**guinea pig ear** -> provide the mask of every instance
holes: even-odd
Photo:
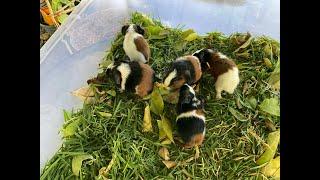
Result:
[[[142,35],[146,34],[145,33],[144,27],[143,29],[140,25],[136,25],[137,34],[138,33]]]
[[[125,35],[127,30],[129,27],[129,25],[124,25],[121,30],[122,34]]]

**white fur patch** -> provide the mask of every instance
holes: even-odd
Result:
[[[129,64],[123,63],[117,67],[117,69],[121,74],[122,81],[121,82],[121,90],[125,90],[125,87],[126,81],[128,77],[131,72],[131,70]]]
[[[191,55],[195,56],[193,55],[200,52],[203,50],[204,50],[204,48],[196,51]]]
[[[197,110],[193,110],[191,111],[187,111],[189,112],[182,113],[179,115],[178,115],[176,120],[180,119],[181,118],[196,117],[204,121],[205,123],[205,117],[202,115],[197,114],[196,111]]]
[[[218,52],[218,56],[222,59],[228,59],[228,57],[220,52]]]
[[[175,68],[174,71],[170,72],[168,76],[166,78],[164,82],[164,84],[167,88],[170,84],[171,80],[177,76],[177,71]]]
[[[195,92],[193,88],[187,84],[184,84],[188,86],[190,92],[194,95],[195,95]]]
[[[230,94],[232,94],[239,83],[240,82],[238,69],[237,67],[233,67],[233,69],[229,69],[226,73],[224,73],[219,76],[218,76],[217,80],[215,84],[217,92],[218,90],[223,91],[223,90],[229,93]]]
[[[125,53],[129,56],[130,60],[141,61],[139,62],[146,63],[146,60],[144,56],[141,52],[137,51],[136,44],[135,46],[134,39],[136,39],[138,37],[143,37],[143,36],[139,34],[134,31],[133,25],[130,25],[124,39],[123,46]]]
[[[208,49],[208,50],[210,53],[214,53],[214,51],[212,49]]]

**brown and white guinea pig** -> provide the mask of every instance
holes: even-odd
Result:
[[[187,55],[188,56],[183,56],[178,58],[174,61],[164,77],[163,82],[163,83],[169,90],[173,91],[177,90],[186,83],[190,85],[195,85],[200,79],[202,75],[202,72],[200,63],[199,59],[195,56]]]
[[[130,59],[132,61],[138,61],[143,63],[147,63],[149,61],[150,55],[150,50],[149,46],[147,42],[144,38],[143,36],[145,32],[145,30],[140,26],[135,24],[132,24],[128,25],[124,25],[122,28],[122,34],[125,35],[123,45],[124,50],[126,54]]]
[[[229,93],[229,94],[233,94],[234,91],[238,85],[240,81],[239,76],[239,71],[236,64],[234,63],[235,62],[220,52],[217,51],[212,49],[202,49],[197,51],[193,54],[193,55],[198,57],[201,63],[201,66],[203,71],[207,71],[213,76],[215,81],[216,97],[218,99],[222,99],[221,95],[222,91],[225,91]]]
[[[204,140],[205,132],[205,126],[204,103],[204,99],[196,96],[193,88],[187,84],[184,84],[180,89],[179,100],[177,106],[177,111],[178,115],[176,119],[176,123],[179,134],[184,142],[183,147],[186,148],[191,148],[195,146],[200,146]]]
[[[107,76],[112,77],[116,85],[120,90],[120,92],[131,92],[137,94],[139,97],[143,97],[147,95],[152,92],[153,88],[153,84],[155,77],[155,73],[153,69],[148,65],[140,62],[134,61],[129,61],[127,58],[126,60],[116,61],[110,64],[107,69]]]

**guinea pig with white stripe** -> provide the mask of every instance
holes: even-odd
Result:
[[[164,86],[168,88],[171,92],[177,90],[186,83],[190,85],[196,85],[200,79],[202,75],[202,71],[199,59],[195,56],[187,55],[188,56],[183,56],[176,59],[171,65],[171,66],[166,73],[164,77],[163,82]]]
[[[120,90],[120,92],[130,92],[134,93],[140,97],[142,98],[143,97],[151,93],[153,89],[153,85],[155,77],[155,73],[153,69],[148,65],[140,62],[134,61],[124,60],[120,60],[122,61],[116,61],[110,64],[107,69],[107,76],[112,77],[116,85]]]
[[[205,126],[204,103],[204,99],[196,96],[195,92],[193,88],[187,84],[184,84],[180,89],[179,100],[177,106],[177,111],[178,115],[176,119],[176,123],[179,134],[184,142],[183,147],[186,148],[191,148],[195,146],[200,146],[203,142],[205,134]]]
[[[145,30],[140,26],[135,24],[132,24],[128,25],[124,25],[122,28],[122,33],[125,37],[124,36],[123,48],[126,54],[130,59],[132,61],[138,61],[143,63],[147,63],[149,61],[150,55],[150,50],[149,46],[147,42],[144,38],[143,36],[145,32]]]
[[[216,50],[210,49],[202,49],[197,51],[193,54],[193,55],[198,57],[201,63],[201,67],[204,72],[207,71],[213,76],[215,81],[216,97],[218,99],[222,99],[221,95],[222,91],[226,91],[227,93],[232,94],[238,85],[240,81],[239,76],[239,71],[237,66],[234,62],[234,61],[227,57],[227,56]]]

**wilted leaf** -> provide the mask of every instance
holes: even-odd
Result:
[[[172,126],[170,121],[162,115],[161,116],[161,117],[163,129],[166,135],[170,141],[174,142],[172,132]]]
[[[247,121],[248,119],[236,110],[234,108],[230,107],[229,106],[229,110],[234,117],[240,121],[243,122]]]
[[[159,140],[161,141],[166,138],[166,135],[163,129],[162,121],[161,120],[157,120],[159,132]]]
[[[189,42],[194,40],[198,38],[198,37],[197,33],[193,33],[189,34],[185,39],[184,37],[184,40],[189,41]]]
[[[143,126],[143,128],[142,132],[152,132],[153,130],[151,121],[152,121],[151,113],[150,112],[150,108],[148,104],[147,105],[144,110]]]
[[[46,24],[47,23],[49,26],[54,25],[54,23],[49,14],[45,14],[47,13],[45,12],[44,11],[40,9],[41,14]]]
[[[278,98],[271,98],[267,99],[264,99],[264,100],[259,106],[261,110],[272,115],[279,116],[280,116],[280,107]]]
[[[272,121],[271,121],[267,119],[266,121],[265,119],[265,124],[267,128],[268,128],[272,131],[276,131],[276,128]]]
[[[267,56],[270,56],[272,52],[269,44],[268,43],[266,46],[265,45],[263,50],[264,52]]]
[[[169,169],[176,166],[177,164],[177,163],[173,161],[168,161],[164,160],[162,161],[165,165],[165,166]]]
[[[280,178],[280,156],[277,156],[277,157],[273,159],[265,166],[261,169],[262,172],[265,176],[270,177]]]
[[[151,95],[151,100],[150,98],[151,104],[150,108],[152,112],[158,115],[161,115],[163,113],[164,105],[164,104],[161,94],[160,94],[158,89],[156,89],[158,88],[154,89]]]
[[[276,152],[280,139],[280,130],[278,130],[276,131],[268,134],[267,142],[268,146],[267,146],[265,151],[256,162],[259,165],[261,165],[265,163],[270,161],[274,156]]]
[[[169,153],[168,149],[166,147],[162,147],[161,149],[160,147],[159,153],[158,151],[159,156],[165,160],[170,160]]]
[[[272,65],[271,61],[267,58],[263,58],[265,65],[270,68],[272,67]]]
[[[69,124],[64,128],[61,130],[64,137],[68,137],[74,135],[79,125],[80,121],[80,119],[77,119],[75,120]]]
[[[69,16],[66,14],[62,14],[58,16],[57,19],[61,25],[67,18]]]
[[[99,171],[99,175],[103,175],[101,176],[106,177],[111,168],[115,161],[114,158],[114,156],[113,156],[107,167],[102,167]]]
[[[94,93],[93,88],[88,87],[90,86],[87,86],[80,88],[77,90],[72,92],[73,95],[79,98],[84,101],[89,103],[93,101],[94,99]]]
[[[250,53],[246,51],[242,53],[237,53],[236,56],[239,57],[247,59],[251,58],[250,57]]]
[[[79,173],[81,169],[82,163],[85,160],[89,159],[93,159],[93,156],[91,155],[86,154],[84,155],[78,155],[73,157],[72,162],[72,171],[75,176],[79,176]]]
[[[250,37],[249,39],[238,48],[234,51],[234,53],[238,52],[240,49],[244,49],[249,46],[253,38],[254,37]]]
[[[110,113],[102,112],[98,112],[100,116],[101,115],[103,117],[112,117],[112,114]]]
[[[273,89],[277,91],[280,90],[280,60],[278,60],[276,66],[274,70],[271,74],[269,78],[268,83],[269,84],[271,85]]]

